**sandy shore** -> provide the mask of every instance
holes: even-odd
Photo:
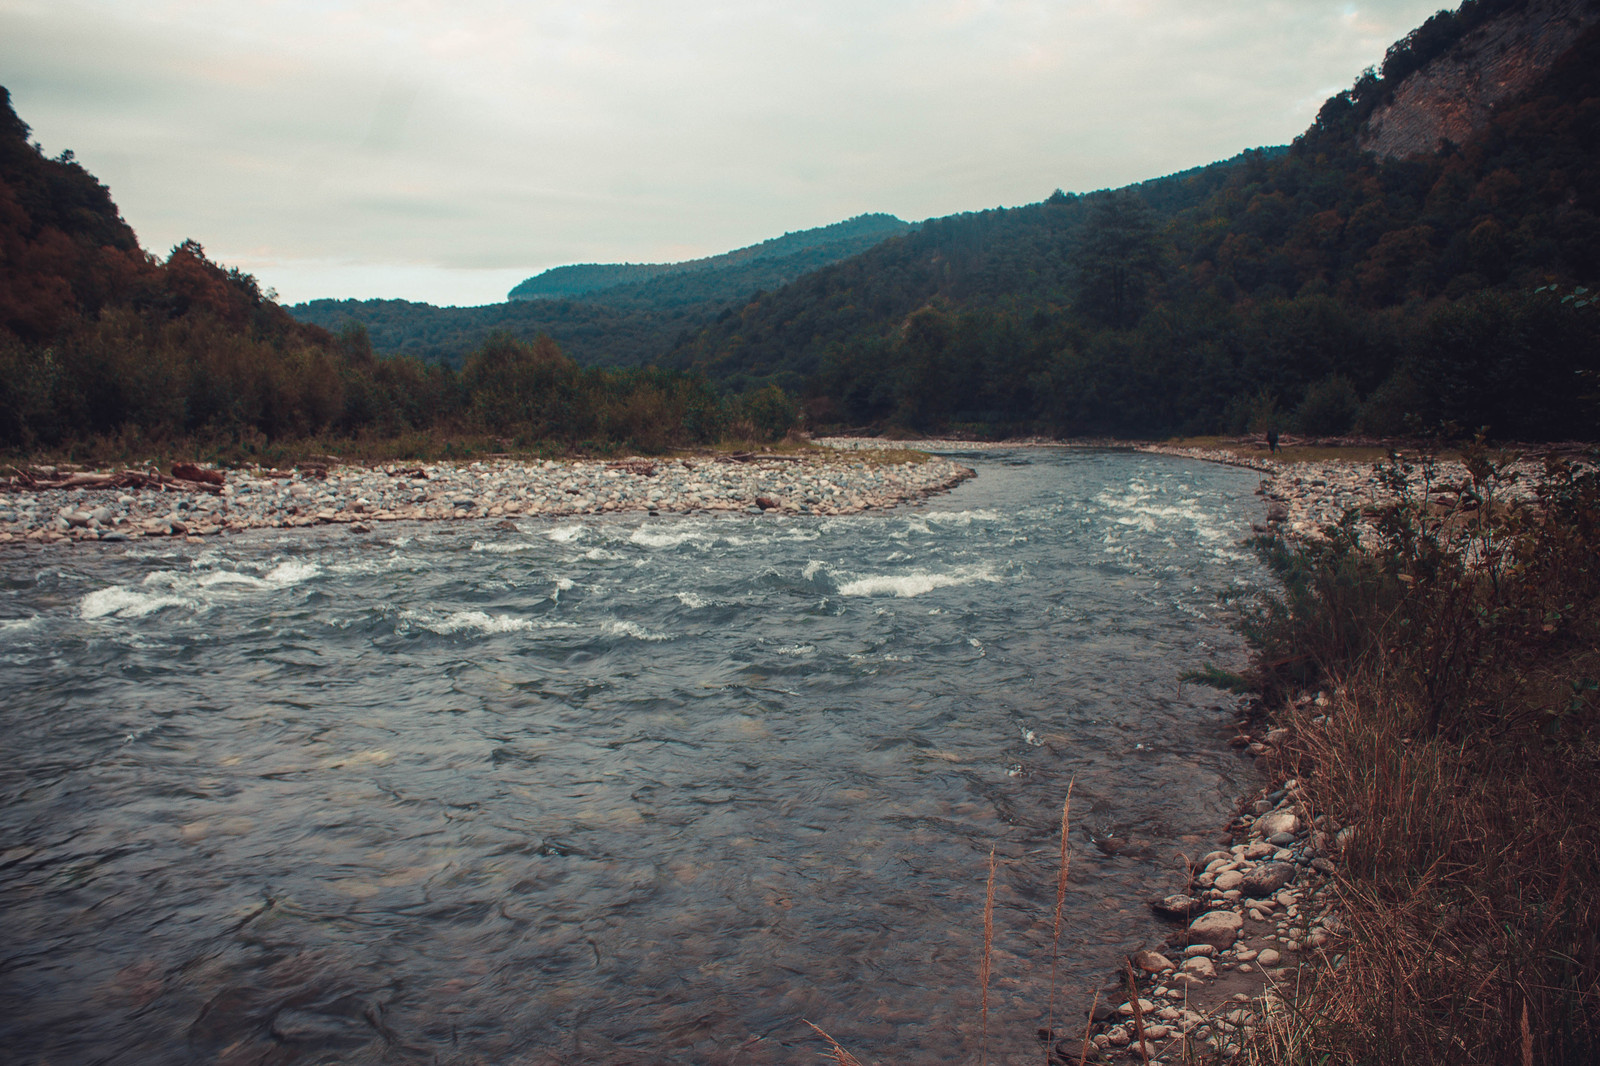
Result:
[[[846,452],[790,455],[765,454],[669,459],[582,460],[527,462],[509,460],[411,465],[311,467],[286,471],[225,471],[220,487],[172,480],[128,489],[64,485],[73,475],[51,467],[35,467],[0,484],[0,544],[127,540],[171,536],[201,537],[258,529],[340,524],[359,532],[392,521],[459,521],[518,516],[570,516],[619,512],[678,513],[733,512],[838,515],[885,509],[948,490],[974,474],[971,469],[949,460],[868,462]]]

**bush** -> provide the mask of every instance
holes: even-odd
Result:
[[[1359,405],[1359,397],[1350,380],[1335,373],[1309,386],[1302,401],[1295,411],[1294,424],[1300,433],[1313,436],[1335,436],[1347,433],[1354,422]]]
[[[766,441],[776,441],[799,424],[799,410],[793,399],[776,386],[769,385],[744,397],[741,402],[743,416],[750,424],[757,438]]]

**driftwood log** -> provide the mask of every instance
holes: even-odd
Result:
[[[220,472],[204,470],[184,464],[176,464],[175,472],[187,468],[213,476],[215,480],[197,480],[180,476],[165,476],[153,469],[147,472],[127,470],[110,473],[74,473],[62,475],[46,474],[14,467],[12,475],[0,482],[0,489],[13,492],[27,492],[60,489],[139,489],[157,491],[221,493],[224,477]]]

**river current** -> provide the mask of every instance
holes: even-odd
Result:
[[[978,976],[989,853],[997,863],[987,1055],[992,1062],[1037,1062],[1048,1007],[1059,818],[1069,781],[1075,781],[1058,1013],[1073,1025],[1124,953],[1166,933],[1140,901],[1175,889],[1180,855],[1206,850],[1254,773],[1226,744],[1231,706],[1217,692],[1178,681],[1185,670],[1243,661],[1223,593],[1262,587],[1263,575],[1246,547],[1257,474],[1131,452],[1032,449],[961,456],[979,476],[918,506],[852,517],[630,516],[381,526],[368,536],[339,530],[266,531],[195,545],[162,542],[0,553],[0,1049],[16,1063],[804,1063],[826,1049],[802,1021],[819,1024],[865,1062],[976,1062],[983,1038]]]

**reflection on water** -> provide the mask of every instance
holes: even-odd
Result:
[[[1247,528],[1253,474],[1128,453],[1036,452],[971,457],[981,476],[921,508],[834,519],[741,516],[524,521],[515,533],[476,523],[243,537],[196,547],[150,544],[0,555],[0,644],[8,754],[0,773],[0,1040],[14,1062],[782,1062],[813,1061],[819,1044],[800,1019],[820,1023],[864,1059],[967,1062],[978,1054],[977,970],[987,852],[1000,855],[990,1057],[1034,1062],[1048,983],[1056,824],[1069,778],[1077,781],[1063,973],[1075,1010],[1127,949],[1162,934],[1136,901],[1168,888],[1176,859],[1222,823],[1249,773],[1221,744],[1217,694],[1176,683],[1181,671],[1241,654],[1216,598],[1224,587],[1261,580],[1238,540]]]

